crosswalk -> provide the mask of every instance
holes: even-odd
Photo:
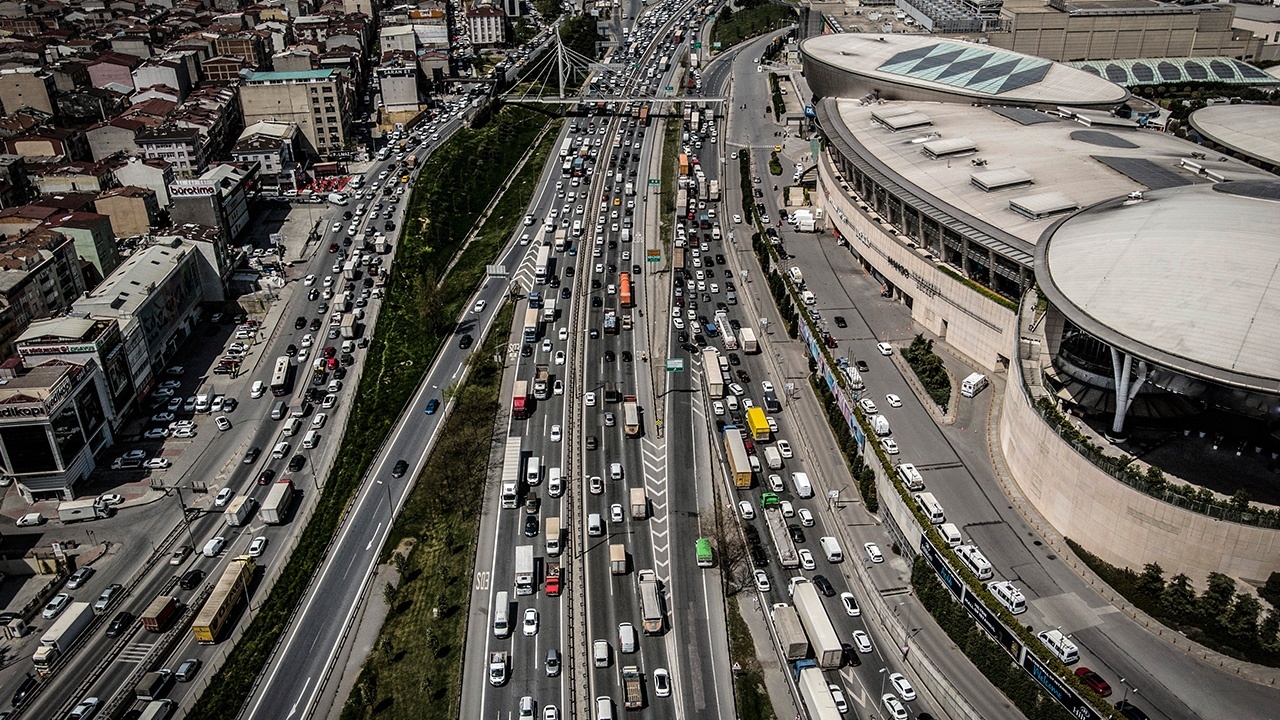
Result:
[[[115,661],[135,664],[143,662],[148,659],[157,643],[133,642],[120,652]]]

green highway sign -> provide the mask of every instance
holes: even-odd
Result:
[[[668,358],[665,362],[665,368],[666,372],[684,372],[684,358]]]
[[[648,185],[652,187],[656,187],[660,186],[660,178],[648,178]]]
[[[694,42],[692,45],[693,49],[701,49],[703,43],[699,42]]]
[[[666,92],[674,92],[674,87],[672,86],[668,86],[665,88]]]

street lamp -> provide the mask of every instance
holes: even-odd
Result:
[[[1124,686],[1125,691],[1121,701],[1121,703],[1127,702],[1127,697],[1131,689],[1135,695],[1141,694],[1139,690],[1136,686],[1132,686],[1127,682],[1126,678],[1121,678],[1119,682]]]
[[[384,487],[386,492],[386,496],[388,503],[389,512],[394,513],[394,507],[392,501],[391,493],[389,483],[385,483],[380,479],[375,482]]]
[[[881,676],[882,684],[881,682],[880,695],[883,696],[884,694],[884,690],[885,682],[887,678],[887,668],[882,668],[878,669]]]

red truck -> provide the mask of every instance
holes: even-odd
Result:
[[[143,627],[152,632],[163,632],[173,618],[177,613],[179,606],[178,598],[171,596],[163,595],[156,598],[148,607],[140,618]]]
[[[528,381],[524,380],[517,380],[514,387],[512,405],[512,413],[514,418],[519,419],[523,419],[528,417],[530,411],[528,393]]]
[[[548,562],[546,566],[546,579],[545,587],[547,596],[558,596],[562,593],[561,572],[561,565],[557,562]]]

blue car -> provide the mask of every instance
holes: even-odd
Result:
[[[431,399],[427,404],[425,408],[425,414],[430,415],[434,414],[438,410],[439,404],[439,399]]]

